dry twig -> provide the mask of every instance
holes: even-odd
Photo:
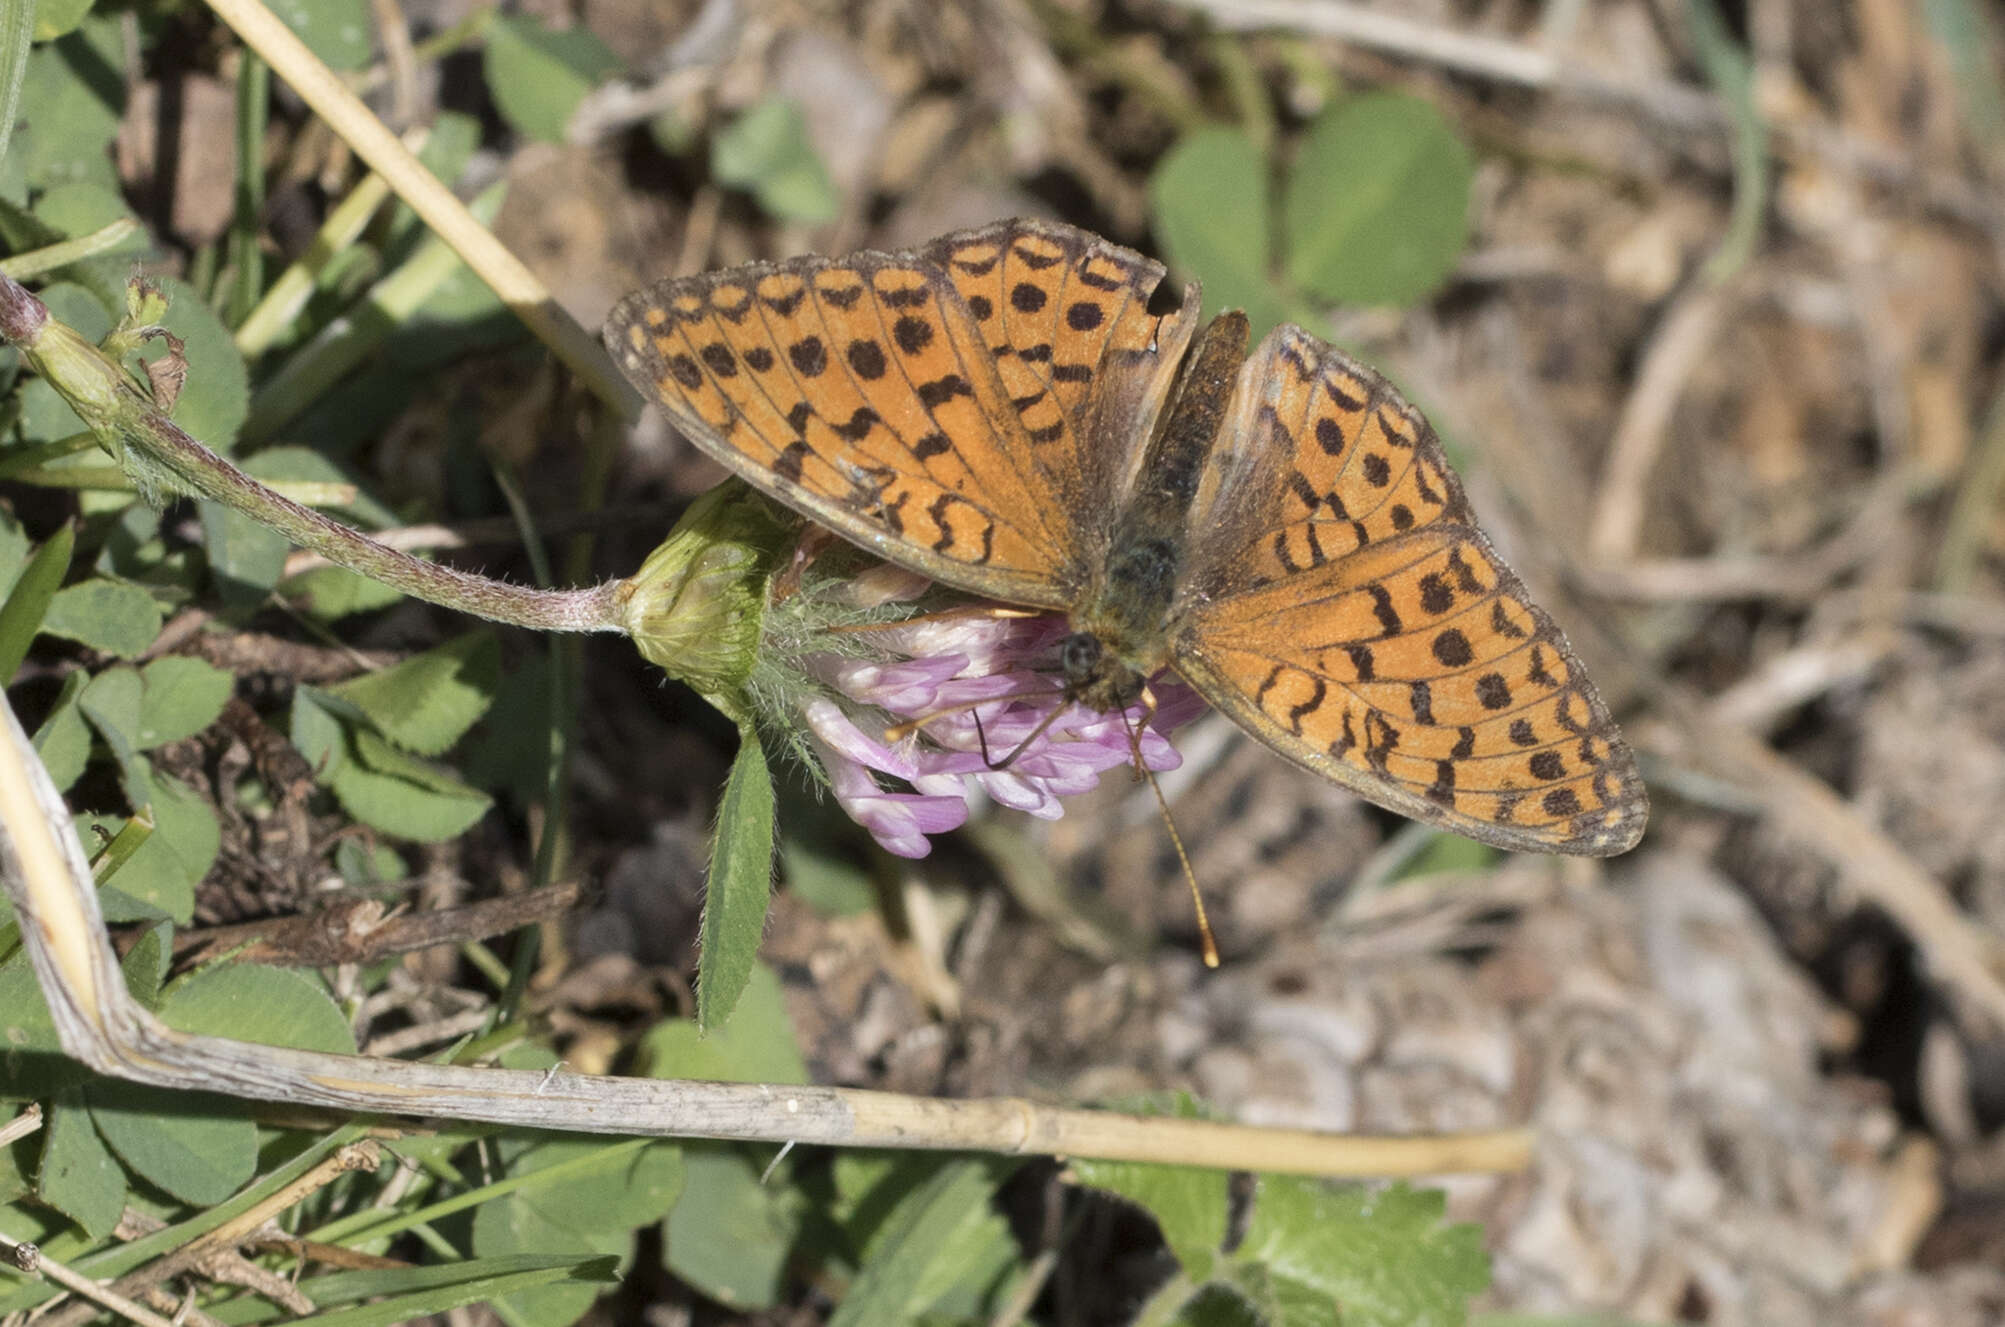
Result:
[[[803,1086],[613,1078],[456,1066],[315,1053],[187,1034],[168,1027],[130,997],[107,937],[91,876],[58,795],[9,705],[0,736],[0,868],[65,1052],[99,1072],[148,1084],[351,1112],[467,1119],[580,1132],[1094,1157],[1279,1172],[1363,1176],[1517,1169],[1530,1159],[1530,1137],[1524,1129],[1427,1137],[1368,1137],[1054,1108],[1019,1098],[951,1101],[882,1092]]]

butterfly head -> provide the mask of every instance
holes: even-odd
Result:
[[[1136,703],[1146,690],[1146,677],[1091,631],[1074,631],[1061,640],[1058,647],[1060,667],[1068,696],[1091,709],[1103,713],[1125,710]]]

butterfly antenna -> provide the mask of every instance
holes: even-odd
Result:
[[[985,735],[983,737],[985,762],[991,770],[999,771],[1006,769],[1015,763],[1029,747],[1047,732],[1059,716],[1073,703],[1071,695],[1064,695],[1059,702],[1015,748],[998,762],[990,759],[986,750]],[[979,721],[977,716],[979,734]]]
[[[1192,864],[1159,782],[1142,760],[1139,726],[1129,724],[1124,711],[1123,722],[1128,730],[1138,776],[1147,782],[1159,806],[1159,810],[1190,892],[1200,934],[1202,959],[1208,969],[1217,969],[1220,965],[1220,955]],[[1152,715],[1155,708],[1154,694],[1145,688],[1142,701]]]

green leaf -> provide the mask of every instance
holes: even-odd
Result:
[[[502,117],[523,135],[551,143],[563,143],[568,120],[584,96],[604,81],[618,66],[618,60],[599,38],[581,25],[555,32],[530,17],[500,16],[489,23],[484,68],[488,88]]]
[[[1274,1317],[1257,1311],[1247,1297],[1222,1283],[1214,1283],[1201,1288],[1185,1302],[1170,1321],[1171,1327],[1281,1327]],[[1331,1305],[1323,1323],[1340,1323],[1341,1319],[1335,1305]]]
[[[769,769],[755,730],[748,724],[741,728],[739,749],[727,778],[714,835],[707,897],[702,919],[698,989],[698,1024],[707,1032],[728,1021],[754,967],[770,899],[773,855],[775,797]]]
[[[146,590],[126,582],[94,578],[55,592],[41,626],[46,633],[74,640],[119,658],[132,658],[143,652],[159,634],[163,619],[159,605]]]
[[[1345,1327],[1456,1327],[1466,1320],[1468,1301],[1488,1285],[1488,1266],[1478,1226],[1440,1224],[1446,1201],[1439,1191],[1413,1189],[1401,1183],[1375,1190],[1357,1186],[1334,1187],[1300,1177],[1264,1175],[1259,1178],[1246,1237],[1231,1257],[1237,1264],[1264,1264],[1273,1274],[1342,1303]]]
[[[37,200],[33,210],[35,216],[65,238],[76,238],[88,235],[114,222],[134,215],[120,194],[95,181],[77,180],[50,189]],[[150,239],[142,229],[105,253],[143,252],[150,247]]]
[[[301,972],[246,963],[206,967],[168,987],[158,1010],[165,1022],[181,1031],[304,1050],[353,1055],[357,1050],[350,1022],[319,981]]]
[[[830,1172],[836,1194],[827,1207],[832,1218],[842,1226],[857,1250],[865,1249],[897,1202],[931,1172],[919,1166],[925,1158],[912,1154],[881,1150],[843,1149],[835,1153]]]
[[[1169,1248],[1193,1283],[1210,1280],[1226,1236],[1229,1211],[1229,1173],[1212,1168],[1161,1165],[1077,1158],[1069,1168],[1082,1184],[1120,1196],[1144,1208],[1159,1225]]]
[[[172,925],[163,918],[144,927],[121,963],[128,990],[135,1000],[150,1012],[159,1013],[161,987],[171,956]],[[107,921],[114,909],[106,907]],[[106,902],[105,895],[101,894],[100,905]]]
[[[1271,327],[1289,319],[1289,301],[1276,286],[1272,271],[1268,170],[1264,156],[1246,134],[1234,129],[1204,128],[1185,136],[1158,164],[1147,185],[1156,229],[1171,266],[1180,274],[1204,283],[1204,308],[1214,313],[1230,307],[1246,310],[1256,340]]]
[[[124,109],[124,83],[120,73],[121,42],[117,20],[95,15],[68,34],[34,50],[28,58],[21,98],[22,116],[12,148],[24,177],[34,186],[45,189],[74,180],[89,178],[115,190],[118,182],[107,153]]]
[[[16,581],[0,611],[0,685],[12,680],[34,639],[39,632],[68,567],[74,546],[74,528],[65,523],[38,549]]]
[[[93,1241],[106,1239],[116,1226],[125,1206],[127,1187],[124,1173],[101,1140],[80,1097],[73,1091],[63,1093],[52,1105],[36,1181],[37,1196],[69,1218]]]
[[[2005,86],[2001,86],[1999,73],[1985,56],[1996,36],[1989,10],[1976,0],[1925,0],[1919,8],[1942,55],[1948,59],[1967,126],[1974,140],[1994,147],[2005,138]],[[1707,20],[1687,19],[1688,25],[1695,28]]]
[[[1502,857],[1499,850],[1452,833],[1436,832],[1410,861],[1393,876],[1394,881],[1434,874],[1476,872],[1492,866]]]
[[[261,608],[279,583],[290,547],[286,537],[241,511],[205,498],[196,503],[203,527],[203,545],[210,573],[226,614],[240,619]]]
[[[388,526],[401,523],[396,510],[362,490],[355,476],[332,459],[306,447],[287,445],[264,447],[242,462],[242,469],[266,483],[289,482],[352,486],[356,496],[338,505],[325,505],[321,509],[345,513],[359,523],[369,526]]]
[[[0,511],[0,600],[11,592],[27,562],[30,546],[26,533],[11,513]]]
[[[125,861],[101,881],[183,925],[192,918],[194,884],[183,856],[159,832],[148,835]],[[111,842],[127,823],[124,818],[87,812],[78,818],[86,845]]]
[[[808,1228],[800,1254],[820,1256],[836,1269],[870,1265],[898,1240],[917,1193],[936,1180],[941,1160],[923,1153],[852,1151],[838,1153],[832,1172],[836,1192],[825,1208],[834,1226],[833,1240],[820,1222]],[[950,1235],[930,1274],[919,1283],[918,1298],[928,1304],[930,1318],[985,1320],[995,1315],[1010,1289],[1025,1273],[1020,1249],[996,1214],[983,1206]],[[1013,1162],[991,1158],[974,1162],[988,1169],[992,1191],[1012,1169]]]
[[[389,844],[379,843],[365,845],[352,838],[344,838],[335,846],[335,868],[348,885],[362,887],[397,882],[408,878],[409,870],[401,857]]]
[[[302,434],[293,424],[304,413],[312,430],[312,411],[333,412],[344,423],[319,425],[323,440],[336,430],[344,438],[366,433],[389,422],[374,409],[381,401],[369,370],[340,394],[329,389],[367,359],[378,357],[379,370],[405,380],[453,352],[464,352],[466,337],[456,338],[429,324],[426,314],[454,273],[466,271],[457,254],[439,237],[428,234],[405,261],[344,309],[341,317],[322,326],[309,341],[295,349],[277,371],[262,379],[256,408],[240,434],[247,443],[265,442],[283,428],[296,438]],[[506,192],[507,180],[497,180],[467,205],[477,221],[491,222]],[[499,310],[498,296],[487,296]]]
[[[85,1086],[84,1093],[100,1135],[131,1171],[183,1202],[205,1206],[224,1200],[250,1179],[256,1168],[257,1130],[238,1102],[202,1093],[179,1092],[122,1082],[97,1080]]]
[[[202,660],[184,656],[168,656],[147,663],[141,674],[144,686],[135,745],[144,750],[196,735],[214,722],[233,693],[235,684],[233,675]]]
[[[91,746],[90,730],[77,701],[90,678],[81,669],[68,675],[55,703],[33,738],[34,746],[58,792],[67,791],[82,774],[87,764]]]
[[[540,1179],[510,1195],[527,1202],[550,1221],[566,1229],[599,1229],[624,1232],[659,1221],[674,1207],[686,1185],[680,1144],[663,1140],[625,1140],[527,1133],[502,1146],[512,1176],[519,1178],[536,1173]]]
[[[1008,1228],[990,1204],[998,1181],[987,1163],[958,1159],[933,1162],[933,1173],[901,1200],[880,1228],[848,1293],[829,1321],[829,1327],[872,1327],[876,1324],[908,1322],[931,1307],[973,1267],[992,1242],[1009,1240]]]
[[[402,592],[370,578],[337,566],[324,566],[311,569],[283,581],[280,586],[282,593],[313,618],[325,624],[356,614],[372,612],[399,602],[405,597]]]
[[[329,693],[355,705],[391,741],[411,752],[433,756],[448,749],[487,711],[499,686],[500,663],[498,643],[490,632],[475,631],[403,661],[391,667],[327,689]]]
[[[133,502],[128,495],[118,495],[125,501],[107,525],[99,525],[104,543],[90,569],[103,576],[139,583],[166,599],[181,603],[201,592],[201,556],[179,539],[171,550],[161,534],[160,511],[144,502]],[[95,457],[86,457],[96,464],[102,463]]]
[[[154,771],[151,775],[151,805],[157,824],[149,843],[163,845],[182,868],[191,897],[194,888],[206,875],[220,850],[220,828],[213,809],[207,801],[177,778]]]
[[[1360,96],[1332,107],[1311,126],[1287,182],[1283,203],[1289,275],[1299,286],[1330,300],[1356,304],[1407,304],[1427,296],[1447,277],[1466,245],[1473,164],[1470,152],[1431,103],[1401,93]]]
[[[755,965],[732,1017],[722,1026],[703,1033],[692,1020],[670,1020],[657,1025],[643,1037],[639,1050],[641,1072],[653,1077],[745,1082],[807,1083],[808,1077],[784,1003],[778,978],[764,965]]]
[[[550,785],[550,763],[554,757],[551,727],[550,652],[541,650],[517,661],[504,675],[486,717],[460,751],[459,768],[471,783],[493,792],[506,792],[525,804],[544,798]]]
[[[346,740],[341,723],[313,689],[303,686],[296,689],[290,719],[289,738],[310,765],[321,783],[329,785],[346,761]]]
[[[109,884],[99,886],[100,906],[106,921],[111,925],[145,924],[150,928],[128,956],[128,984],[135,996],[151,1008],[156,1000],[160,974],[141,973],[132,964],[132,957],[149,944],[158,924],[167,925],[171,935],[171,921],[165,913]],[[150,835],[150,827],[133,825],[134,835]],[[111,850],[109,845],[106,850],[106,860]]]
[[[1642,1321],[1619,1315],[1593,1312],[1575,1313],[1492,1312],[1473,1315],[1470,1321],[1473,1327],[1647,1327]]]
[[[789,99],[774,97],[758,103],[716,134],[711,145],[712,171],[720,183],[749,190],[768,213],[783,219],[804,222],[820,222],[835,218],[841,201],[824,165],[813,146],[801,106]]]
[[[434,1265],[347,1272],[312,1278],[305,1286],[321,1310],[306,1318],[316,1327],[391,1327],[446,1313],[454,1309],[512,1298],[537,1287],[581,1283],[595,1287],[595,1295],[619,1280],[615,1258],[539,1254],[448,1261]],[[361,1300],[374,1301],[355,1308],[328,1312],[330,1305]],[[540,1323],[570,1322],[574,1319],[531,1319]]]
[[[391,744],[370,729],[358,728],[348,731],[350,760],[344,770],[362,768],[405,781],[416,788],[455,798],[475,793],[446,766],[417,757]]]
[[[137,749],[136,737],[141,727],[144,683],[138,670],[128,666],[113,666],[103,670],[89,680],[79,697],[79,707],[121,759],[129,759]]]
[[[18,1201],[30,1193],[31,1185],[27,1177],[30,1160],[29,1153],[31,1144],[28,1139],[17,1138],[8,1146],[0,1146],[0,1205],[8,1206],[18,1213],[21,1209]],[[19,1224],[11,1224],[8,1233],[19,1238],[29,1235]]]
[[[1341,1303],[1320,1290],[1275,1272],[1267,1264],[1243,1262],[1227,1266],[1225,1279],[1211,1283],[1193,1305],[1210,1313],[1187,1313],[1185,1317],[1196,1317],[1209,1324],[1236,1324],[1250,1319],[1264,1327],[1324,1327],[1332,1323],[1351,1323]]]
[[[43,1099],[89,1078],[89,1071],[63,1053],[55,1026],[24,946],[0,963],[0,1043],[7,1051],[0,1055],[0,1099],[24,1100]]]
[[[288,26],[313,53],[334,70],[349,71],[362,69],[370,60],[372,23],[367,0],[266,0],[271,12]]]
[[[419,160],[440,182],[450,188],[457,183],[479,146],[482,128],[477,116],[446,110],[432,119],[425,141],[418,151]],[[385,240],[383,261],[386,266],[395,266],[408,257],[409,249],[427,230],[414,210],[401,198],[394,204],[383,229]]]
[[[763,1184],[760,1169],[743,1148],[698,1144],[685,1148],[686,1187],[667,1219],[663,1265],[707,1297],[735,1310],[772,1308],[779,1303],[789,1257],[800,1228],[803,1203],[799,1191],[791,1186]]]
[[[123,666],[104,670],[89,682],[79,696],[79,706],[118,766],[120,781],[128,804],[135,809],[146,808],[155,797],[152,770],[135,745],[144,685],[137,671]]]
[[[346,810],[356,818],[390,835],[420,842],[442,842],[462,833],[490,809],[492,799],[442,770],[394,748],[370,731],[348,731],[345,758],[327,781]]]
[[[683,1187],[683,1167],[678,1147],[670,1143],[611,1143],[601,1139],[556,1138],[537,1142],[507,1158],[513,1177],[564,1166],[563,1178],[522,1188],[481,1206],[473,1223],[473,1249],[483,1257],[529,1252],[600,1253],[624,1260],[630,1256],[636,1229],[658,1221],[671,1209]],[[595,1286],[549,1286],[513,1297],[507,1307],[526,1321],[568,1323],[588,1309],[599,1293]],[[503,1154],[526,1140],[518,1137],[503,1143]]]
[[[89,12],[95,0],[35,0],[33,38],[38,42],[46,42],[65,35],[74,30]]]
[[[582,1230],[570,1229],[552,1222],[528,1206],[504,1200],[483,1206],[474,1214],[472,1241],[475,1251],[483,1257],[559,1252],[585,1257],[598,1256],[623,1267],[632,1253],[634,1232],[594,1228]],[[558,1283],[516,1293],[507,1302],[508,1316],[517,1321],[551,1324],[572,1323],[582,1317],[603,1292],[599,1286]]]
[[[173,420],[192,436],[220,454],[232,449],[249,411],[249,373],[229,329],[193,288],[175,276],[152,277],[168,300],[168,309],[159,324],[184,341],[188,373],[186,382],[171,412]],[[140,350],[140,359],[151,361],[170,353],[167,343],[155,339]]]
[[[841,860],[833,851],[825,851],[820,844],[806,844],[797,839],[789,821],[789,832],[780,842],[779,852],[786,888],[824,916],[832,918],[858,915],[869,911],[877,905],[879,896],[868,871],[853,862]]]

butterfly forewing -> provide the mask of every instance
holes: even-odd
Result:
[[[1131,460],[1144,445],[1198,319],[1195,297],[1163,317],[1149,311],[1150,299],[1166,273],[1162,265],[1077,228],[1019,219],[943,237],[921,251],[945,272],[976,319],[1031,445],[1028,456],[1064,495],[1067,510],[1074,514],[1082,558],[1097,553]]]
[[[1276,750],[1381,804],[1501,847],[1605,855],[1632,847],[1648,811],[1632,758],[1566,642],[1474,526],[1462,491],[1429,425],[1380,376],[1291,326],[1272,334],[1245,367],[1207,504],[1194,511],[1190,574],[1174,642],[1175,666],[1211,701]]]
[[[884,555],[961,589],[1029,604],[1063,607],[1068,598],[1057,584],[1062,560],[1075,541],[1049,477],[1028,459],[1028,443],[970,313],[935,266],[901,255],[859,255],[841,263],[804,259],[658,283],[622,300],[607,321],[607,340],[621,366],[691,440],[747,481]]]

